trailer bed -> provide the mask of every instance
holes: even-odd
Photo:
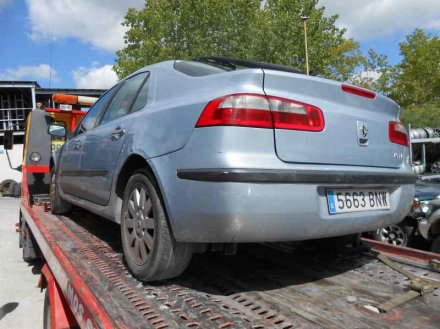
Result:
[[[83,328],[276,328],[381,328],[388,327],[411,328],[438,328],[440,321],[440,290],[436,291],[397,307],[388,313],[378,314],[365,308],[366,304],[375,306],[405,291],[408,285],[408,279],[376,259],[373,252],[364,247],[350,248],[334,247],[329,243],[320,242],[268,244],[240,244],[237,256],[228,257],[218,253],[208,253],[195,255],[187,271],[179,278],[156,284],[141,283],[130,275],[123,263],[119,226],[85,211],[76,209],[68,216],[53,216],[41,206],[28,206],[23,203],[21,210],[59,286],[63,292],[79,324]],[[409,262],[400,263],[402,267],[420,276],[440,281],[440,273],[431,271],[416,257],[402,257]],[[427,259],[438,256],[428,253]]]

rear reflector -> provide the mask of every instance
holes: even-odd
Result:
[[[408,140],[408,135],[406,127],[402,124],[402,123],[394,121],[390,121],[392,122],[389,122],[389,138],[392,143],[395,143],[400,145],[407,146],[409,145]]]
[[[343,85],[345,84],[341,85],[341,89],[346,92],[349,93],[363,97],[371,99],[373,99],[377,96],[376,95],[374,92],[364,89],[348,85]]]
[[[310,131],[322,131],[324,128],[324,118],[322,112],[319,108],[306,104],[286,99],[270,96],[255,94],[236,94],[226,96],[213,100],[206,106],[195,127],[220,126],[240,126],[262,128],[269,128]]]

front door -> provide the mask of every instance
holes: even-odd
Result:
[[[84,145],[87,133],[91,131],[95,128],[99,118],[101,117],[109,102],[117,89],[117,86],[116,86],[104,94],[90,109],[73,134],[73,137],[65,143],[61,151],[58,167],[60,187],[64,193],[80,197],[82,196],[84,187],[82,183],[81,158],[82,149]]]

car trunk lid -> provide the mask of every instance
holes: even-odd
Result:
[[[264,90],[266,95],[280,97],[318,107],[323,113],[325,125],[322,131],[308,131],[281,129],[275,129],[275,144],[277,156],[283,161],[288,162],[314,164],[346,165],[380,167],[397,168],[401,166],[405,147],[391,142],[389,136],[389,122],[397,120],[399,109],[398,105],[386,97],[367,91],[367,95],[360,90],[361,95],[354,94],[357,89],[342,87],[341,83],[325,79],[290,73],[268,70],[264,70]]]

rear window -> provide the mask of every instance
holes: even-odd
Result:
[[[219,65],[209,65],[204,63],[191,61],[176,61],[174,65],[174,69],[189,76],[195,77],[206,76],[214,74],[223,73],[231,70],[232,69]]]

